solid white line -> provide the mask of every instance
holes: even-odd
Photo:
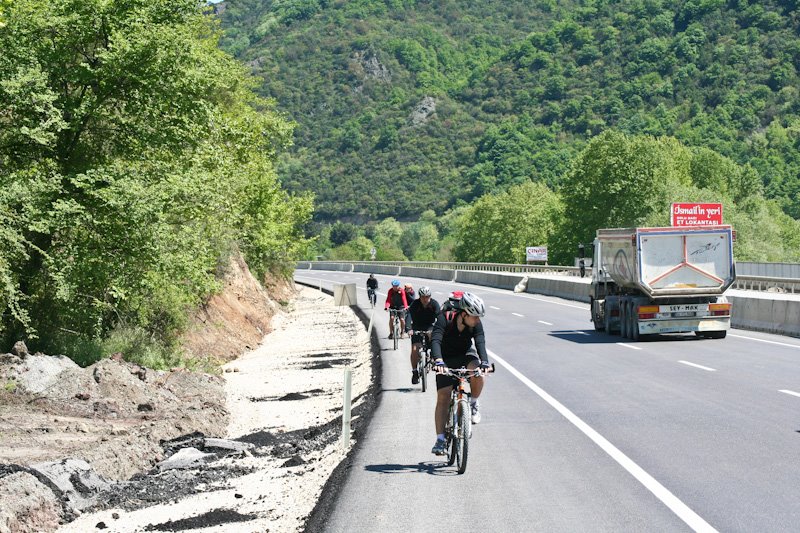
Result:
[[[520,317],[524,317],[524,315],[518,313],[512,312],[512,316],[513,315]]]
[[[779,392],[795,396],[800,397],[800,393],[788,390],[779,390]]]
[[[677,361],[683,364],[701,369],[712,372],[713,372],[717,371],[715,369],[697,364],[682,360]]]
[[[539,320],[538,322],[545,325],[551,326],[554,324],[545,321]]]
[[[779,342],[756,338],[740,335],[733,334],[729,334],[729,336],[756,341],[794,348],[800,349],[800,345]]]
[[[584,335],[590,335],[590,334],[584,331],[574,330],[570,333]]]
[[[555,399],[495,353],[487,351],[493,358],[588,437],[660,500],[673,512],[695,531],[702,532],[717,532],[714,528],[693,511],[650,475],[601,435]]]
[[[492,309],[496,310],[500,310],[500,308],[498,307],[492,306],[488,306]]]
[[[642,348],[632,345],[624,343],[618,342],[617,345],[625,347],[636,350],[642,350]]]

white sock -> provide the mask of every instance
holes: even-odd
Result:
[[[444,433],[439,433],[441,434],[437,434],[437,440],[445,440],[445,436]]]
[[[479,402],[478,403],[478,399],[474,398],[471,398],[470,401],[470,405],[473,406],[477,406]]]

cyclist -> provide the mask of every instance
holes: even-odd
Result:
[[[394,279],[391,283],[392,286],[387,293],[387,296],[385,304],[385,310],[392,309],[398,310],[401,322],[400,332],[405,331],[405,320],[404,311],[408,306],[406,297],[406,293],[400,285],[400,280]],[[389,323],[389,339],[393,338],[392,316],[390,312]]]
[[[419,288],[419,299],[413,301],[409,307],[408,316],[410,319],[406,321],[406,331],[409,332],[413,330],[418,332],[425,331],[430,339],[430,331],[440,312],[440,307],[437,301],[433,299],[431,290],[427,285]],[[420,377],[417,368],[420,357],[420,349],[422,345],[421,333],[417,333],[412,336],[411,343],[411,352],[412,384],[418,384]]]
[[[441,305],[441,312],[447,312],[457,310],[458,306],[458,303],[463,295],[463,291],[452,291],[449,296],[447,300]]]
[[[416,294],[411,283],[406,283],[404,286],[404,292],[405,290],[407,300],[409,304],[415,300],[416,298]]]
[[[370,274],[366,282],[368,297],[369,301],[374,307],[376,300],[376,291],[378,288],[378,280],[374,276],[374,274]]]
[[[437,437],[432,453],[443,456],[446,452],[444,433],[450,395],[455,382],[453,377],[442,374],[448,367],[457,368],[464,366],[470,369],[480,368],[485,369],[489,366],[481,317],[485,316],[485,306],[482,298],[465,291],[458,302],[458,308],[454,312],[440,313],[433,328],[431,349],[435,362],[437,389],[437,400],[435,412],[435,422]],[[471,413],[472,423],[477,424],[481,419],[478,400],[483,388],[483,377],[474,377],[470,379],[471,394]]]

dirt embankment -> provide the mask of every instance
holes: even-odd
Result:
[[[137,519],[149,530],[180,531],[231,519],[247,531],[245,523],[271,524],[274,530],[299,530],[319,493],[311,489],[296,513],[290,504],[291,522],[281,524],[282,515],[258,513],[264,506],[251,502],[245,515],[234,511],[236,505],[220,505],[202,513],[195,502],[181,512],[177,499],[199,493],[219,491],[236,484],[233,480],[266,469],[300,467],[273,477],[279,487],[298,475],[319,470],[310,485],[321,485],[340,458],[330,450],[336,414],[336,393],[330,375],[316,378],[289,372],[307,369],[291,358],[309,355],[303,346],[316,337],[324,347],[329,329],[347,324],[345,338],[340,339],[341,352],[353,351],[353,337],[366,334],[352,311],[342,312],[308,296],[298,297],[294,287],[287,283],[267,291],[253,279],[242,260],[231,263],[224,290],[197,313],[197,326],[187,337],[187,347],[197,355],[231,362],[226,374],[216,376],[182,370],[158,371],[142,368],[115,356],[82,369],[65,357],[21,353],[0,355],[0,532],[53,531],[64,522],[81,530],[108,529],[122,532],[120,514],[164,503],[169,504],[163,529],[146,522],[150,512],[124,520],[126,531],[136,531]],[[263,349],[250,353],[241,363],[234,358],[260,343],[277,322],[284,338],[297,338],[296,346],[282,346],[284,358],[273,357]],[[361,395],[371,381],[369,340],[361,339],[347,361],[361,360]],[[283,412],[268,402],[281,402],[299,412]],[[93,513],[99,513],[112,508],[104,519],[93,523]],[[187,523],[164,525],[182,513]],[[329,363],[319,368],[328,371],[342,372]],[[325,459],[327,467],[315,469],[315,463]],[[249,502],[238,492],[235,501]],[[298,311],[306,318],[296,325]],[[326,363],[324,358],[312,360],[314,364]],[[326,361],[343,361],[338,355]],[[291,331],[298,324],[304,331]],[[275,315],[285,318],[273,323]],[[305,442],[320,441],[316,447]]]

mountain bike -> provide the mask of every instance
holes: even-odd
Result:
[[[372,307],[375,307],[377,301],[376,290],[376,289],[371,288],[367,288],[367,292],[368,298]]]
[[[389,310],[392,321],[392,336],[394,343],[394,350],[398,350],[399,340],[402,331],[401,326],[401,316],[405,317],[406,309],[390,309]]]
[[[433,361],[430,355],[430,331],[415,331],[410,332],[412,333],[412,345],[417,338],[420,338],[421,346],[419,350],[419,360],[417,364],[417,371],[420,378],[421,388],[422,392],[426,392],[427,388],[427,375],[433,366]]]
[[[470,404],[471,392],[465,389],[465,385],[471,377],[478,377],[486,373],[494,372],[494,364],[488,369],[469,369],[465,368],[455,369],[447,369],[442,373],[453,377],[459,381],[452,390],[445,430],[445,436],[448,452],[448,465],[457,464],[458,473],[462,474],[466,471],[469,448],[469,441],[471,437],[471,411]]]

